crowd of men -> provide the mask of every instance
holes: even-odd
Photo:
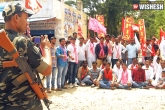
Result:
[[[59,41],[60,45],[56,47],[56,42],[58,42],[55,37],[51,37],[50,42],[51,40],[51,52],[53,65],[51,83],[50,82],[50,76],[47,76],[46,80],[46,84],[47,92],[51,94],[51,90],[61,91],[63,89],[71,88],[79,86],[83,86],[90,85],[91,87],[95,87],[109,89],[116,89],[114,88],[125,89],[138,88],[149,89],[150,87],[161,88],[165,88],[164,81],[165,72],[164,69],[165,65],[165,61],[161,59],[159,46],[155,42],[155,38],[150,39],[152,40],[147,39],[146,46],[146,51],[145,56],[142,56],[142,61],[139,62],[139,55],[141,51],[136,44],[134,38],[130,39],[129,41],[125,41],[120,34],[117,38],[113,35],[111,36],[108,34],[103,37],[91,37],[86,40],[83,37],[77,38],[77,33],[74,31],[73,36],[69,36],[67,40],[64,38],[60,38]],[[57,73],[57,89],[55,83],[56,75]],[[57,71],[58,68],[58,73]]]

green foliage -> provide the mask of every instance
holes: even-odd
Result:
[[[65,1],[65,5],[66,4],[72,7],[76,7],[76,2],[72,1]]]
[[[157,37],[159,40],[160,34],[159,36],[160,30],[161,27],[164,31],[165,29],[165,20],[164,22],[165,16],[165,10],[147,10],[139,12],[141,13],[139,17],[137,18],[140,19],[144,19],[145,23],[146,33],[147,38],[151,38],[153,36]]]

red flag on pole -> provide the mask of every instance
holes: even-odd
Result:
[[[28,9],[30,9],[36,13],[39,12],[39,11],[42,7],[38,1],[39,0],[25,0],[25,7]]]
[[[160,32],[160,43],[163,37],[165,40],[165,33],[162,29],[161,27]]]
[[[139,34],[141,46],[142,52],[142,56],[145,56],[146,54],[146,47],[145,49],[146,41],[146,35],[145,26],[144,19],[140,19],[138,20],[139,30]]]
[[[132,34],[133,34],[132,31],[133,18],[131,17],[126,17],[125,20],[125,26],[123,34],[123,39],[126,40],[130,40],[131,37],[132,39]],[[135,35],[133,35],[133,36],[134,36]]]

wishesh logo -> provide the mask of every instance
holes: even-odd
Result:
[[[139,9],[139,5],[137,4],[133,4],[133,10],[138,10]]]
[[[150,2],[146,1],[133,1],[133,2],[132,6],[133,10],[164,10],[164,1],[148,1]]]
[[[162,4],[139,4],[139,9],[142,10],[164,10],[164,5]]]

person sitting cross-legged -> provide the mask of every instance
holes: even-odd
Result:
[[[165,89],[165,71],[162,71],[162,78],[159,78],[156,88],[157,89]]]
[[[146,80],[146,81],[150,86],[151,84],[150,83],[151,81],[154,77],[154,70],[150,65],[149,61],[147,60],[146,59],[145,64],[142,68],[145,70]]]
[[[116,82],[118,78],[120,73],[123,71],[122,67],[122,63],[119,61],[117,61],[113,68],[114,73],[115,71],[114,78],[115,83]]]
[[[87,65],[88,64],[87,61],[83,61],[82,64],[82,65],[78,70],[78,74],[77,78],[78,76],[79,85],[84,86],[87,84],[91,85],[92,83],[91,79],[90,81],[90,76],[88,75],[89,69]]]
[[[114,89],[114,83],[112,81],[113,77],[113,73],[114,73],[111,67],[110,66],[111,64],[110,63],[106,63],[105,68],[101,70],[100,74],[97,80],[97,82],[96,82],[99,88],[110,89]]]
[[[90,80],[92,81],[92,86],[90,87],[95,87],[96,85],[96,80],[98,79],[100,71],[101,71],[101,69],[97,67],[97,62],[93,61],[95,62],[92,62],[92,67],[93,68],[89,69]]]
[[[127,69],[127,66],[124,62],[122,65],[122,69],[123,69],[119,74],[119,76],[117,80],[116,87],[120,89],[129,89],[130,91],[131,87],[132,84],[131,83],[132,81],[131,70]]]
[[[135,88],[141,88],[148,89],[147,85],[146,80],[145,70],[143,68],[142,70],[143,63],[139,62],[141,63],[138,63],[138,69],[137,70],[133,70],[132,75],[132,79],[133,79],[132,83],[132,87]]]

